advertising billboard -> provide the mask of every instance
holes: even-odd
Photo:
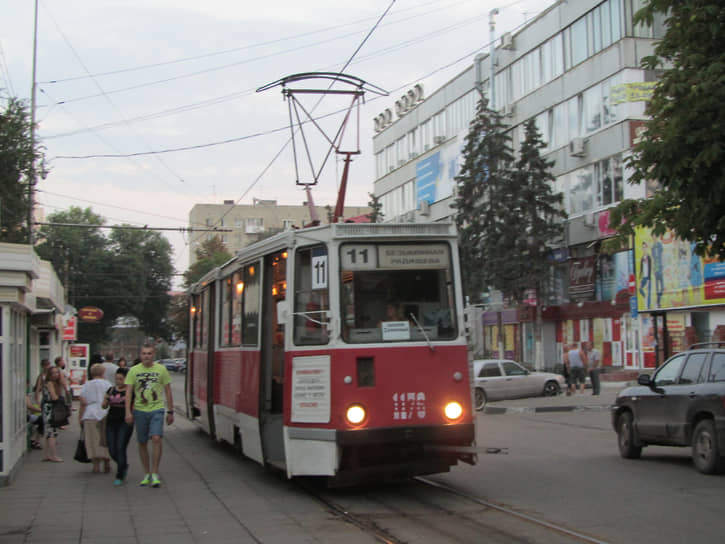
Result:
[[[669,230],[664,236],[653,236],[650,229],[637,228],[635,234],[636,293],[639,311],[645,311],[725,304],[725,264],[714,258],[703,258],[694,253],[694,243],[677,239]]]

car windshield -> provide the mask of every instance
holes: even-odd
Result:
[[[450,260],[450,247],[445,243],[405,244],[343,244],[340,249],[342,293],[341,298],[343,321],[343,338],[347,343],[384,342],[397,342],[453,339],[457,336],[454,302],[454,288]]]

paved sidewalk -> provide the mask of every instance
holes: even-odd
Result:
[[[576,393],[570,396],[563,394],[551,397],[534,397],[501,401],[491,401],[486,404],[483,413],[491,415],[499,415],[509,413],[532,413],[559,412],[579,410],[600,411],[608,411],[610,407],[615,401],[618,392],[635,382],[613,382],[601,381],[601,395],[593,396],[591,389],[585,389],[584,394]]]
[[[354,544],[376,542],[374,538],[336,516],[283,476],[242,457],[230,448],[214,444],[181,415],[174,425],[165,429],[164,447],[161,468],[162,488],[138,487],[142,475],[134,434],[129,445],[130,472],[127,484],[113,487],[114,474],[91,474],[91,465],[77,463],[72,459],[79,432],[76,411],[73,422],[59,437],[60,453],[65,463],[41,462],[41,450],[29,451],[10,486],[0,488],[0,544],[129,543],[177,544],[194,543],[258,543],[321,542]]]

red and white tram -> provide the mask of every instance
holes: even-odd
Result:
[[[328,476],[334,484],[348,484],[371,478],[398,478],[446,471],[459,460],[474,464],[474,422],[455,228],[448,223],[368,224],[337,224],[284,232],[240,250],[233,259],[209,273],[191,289],[191,342],[187,375],[187,405],[189,415],[213,437],[238,446],[245,455],[263,464],[281,468],[290,476]]]

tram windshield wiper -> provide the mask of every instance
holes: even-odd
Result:
[[[435,351],[435,347],[432,343],[428,335],[417,319],[413,313],[408,314],[423,335],[425,339],[428,344],[430,350],[433,352]]]

